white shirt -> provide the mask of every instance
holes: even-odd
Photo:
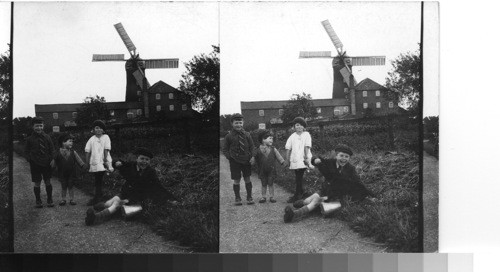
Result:
[[[91,153],[89,164],[89,172],[96,172],[105,171],[106,169],[104,166],[104,149],[111,150],[111,143],[110,139],[108,135],[105,134],[100,137],[92,136],[87,142],[85,148],[85,152]],[[109,151],[108,153],[107,160],[107,165],[109,170],[111,171],[113,170],[112,165],[112,159]]]
[[[299,135],[295,132],[288,138],[284,149],[291,150],[290,159],[290,169],[295,169],[308,168],[304,163],[305,157],[305,147],[312,148],[312,142],[310,134],[306,130]],[[308,160],[312,158],[312,154],[309,149],[307,156]]]

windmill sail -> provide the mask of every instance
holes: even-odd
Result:
[[[352,65],[355,66],[372,66],[385,65],[385,56],[368,56],[366,57],[352,57]]]
[[[100,61],[124,61],[124,54],[93,54],[92,60],[93,62]]]
[[[340,72],[344,80],[344,82],[349,86],[347,87],[351,87],[350,84],[350,78],[351,74],[347,68],[346,67],[342,67],[344,68],[340,69]]]
[[[334,45],[337,50],[338,51],[340,52],[343,47],[343,45],[339,38],[330,24],[328,20],[326,20],[321,22],[327,33]]]
[[[116,29],[122,40],[130,53],[130,51],[135,51],[136,49],[135,45],[134,45],[124,28],[121,23],[119,23],[114,25]]]
[[[147,80],[141,70],[137,69],[133,74],[133,75],[135,78],[138,86],[142,89],[143,89],[144,84],[144,80],[146,80],[147,88],[151,87],[150,86],[148,81],[147,83]]]
[[[299,56],[299,58],[332,58],[331,53],[331,51],[300,51]]]
[[[179,59],[149,59],[145,60],[145,68],[148,69],[152,69],[171,68],[178,68]]]

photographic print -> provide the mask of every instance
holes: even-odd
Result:
[[[421,185],[421,127],[422,113],[421,42],[422,4],[418,2],[393,3],[357,2],[339,2],[261,3],[221,3],[220,40],[224,47],[221,56],[221,97],[220,218],[220,252],[279,252],[302,253],[348,252],[423,252]],[[432,210],[437,211],[437,203],[433,202]]]
[[[134,3],[130,2],[74,3],[53,2],[49,3],[15,3],[14,8],[14,115],[13,160],[15,252],[32,253],[157,253],[218,252],[218,154],[219,78],[218,3],[178,3]]]

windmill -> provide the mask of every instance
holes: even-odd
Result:
[[[145,75],[145,69],[159,69],[178,68],[179,58],[163,59],[141,59],[136,51],[136,48],[121,23],[119,23],[114,25],[115,28],[130,54],[130,58],[126,61],[125,66],[127,78],[126,93],[125,102],[136,102],[140,100],[142,94],[147,100],[146,91],[150,86]],[[92,62],[115,61],[125,61],[124,54],[93,54]],[[147,107],[145,107],[146,114],[147,116]]]
[[[357,83],[353,75],[352,66],[364,66],[385,65],[385,56],[373,56],[351,57],[347,55],[339,38],[330,24],[328,20],[326,20],[321,22],[332,42],[337,52],[337,56],[332,56],[331,51],[301,51],[298,58],[333,58],[332,64],[333,68],[333,78],[334,76],[332,99],[341,98],[345,98],[350,93],[351,107],[352,114],[356,114],[354,99],[354,88]]]

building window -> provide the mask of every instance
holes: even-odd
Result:
[[[344,108],[344,113],[348,113],[349,111],[349,107],[348,106],[344,106],[343,110]]]
[[[141,96],[141,91],[137,91],[137,96]]]
[[[174,99],[174,94],[173,93],[169,93],[169,99]]]
[[[113,116],[111,117],[115,116],[115,114],[114,110],[110,110],[110,116]]]
[[[280,116],[283,115],[284,111],[284,109],[279,109],[279,114]]]
[[[362,95],[363,97],[367,97],[367,91],[363,91]]]
[[[182,106],[182,110],[185,111],[187,110],[187,104],[183,104]]]
[[[394,103],[393,102],[389,102],[389,106],[388,104],[389,108],[393,108],[394,107]]]
[[[174,105],[169,105],[169,109],[170,111],[174,111]]]
[[[376,108],[380,108],[381,107],[381,103],[380,102],[376,102]]]
[[[316,109],[317,113],[320,114],[321,112],[321,108],[319,107],[317,108]]]
[[[159,94],[156,94],[156,100],[160,100],[161,98],[161,94],[157,93]]]
[[[264,110],[259,110],[259,116],[264,116]]]
[[[363,107],[364,109],[368,108],[368,103],[363,103]]]
[[[137,109],[137,114],[138,116],[142,115],[142,109]]]
[[[156,107],[156,111],[161,111],[161,105],[157,105]]]
[[[377,97],[380,96],[380,91],[378,90],[376,90],[375,94]]]
[[[259,123],[259,129],[266,129],[266,124],[264,123]]]
[[[132,119],[134,116],[133,112],[127,112],[127,118]]]
[[[53,119],[58,119],[58,113],[53,113]]]
[[[341,111],[339,109],[335,109],[334,112],[334,116],[338,116],[341,115]]]
[[[72,112],[72,118],[75,119],[77,118],[77,112]]]
[[[52,129],[53,132],[58,132],[56,133],[60,132],[60,127],[58,126],[53,126]]]

